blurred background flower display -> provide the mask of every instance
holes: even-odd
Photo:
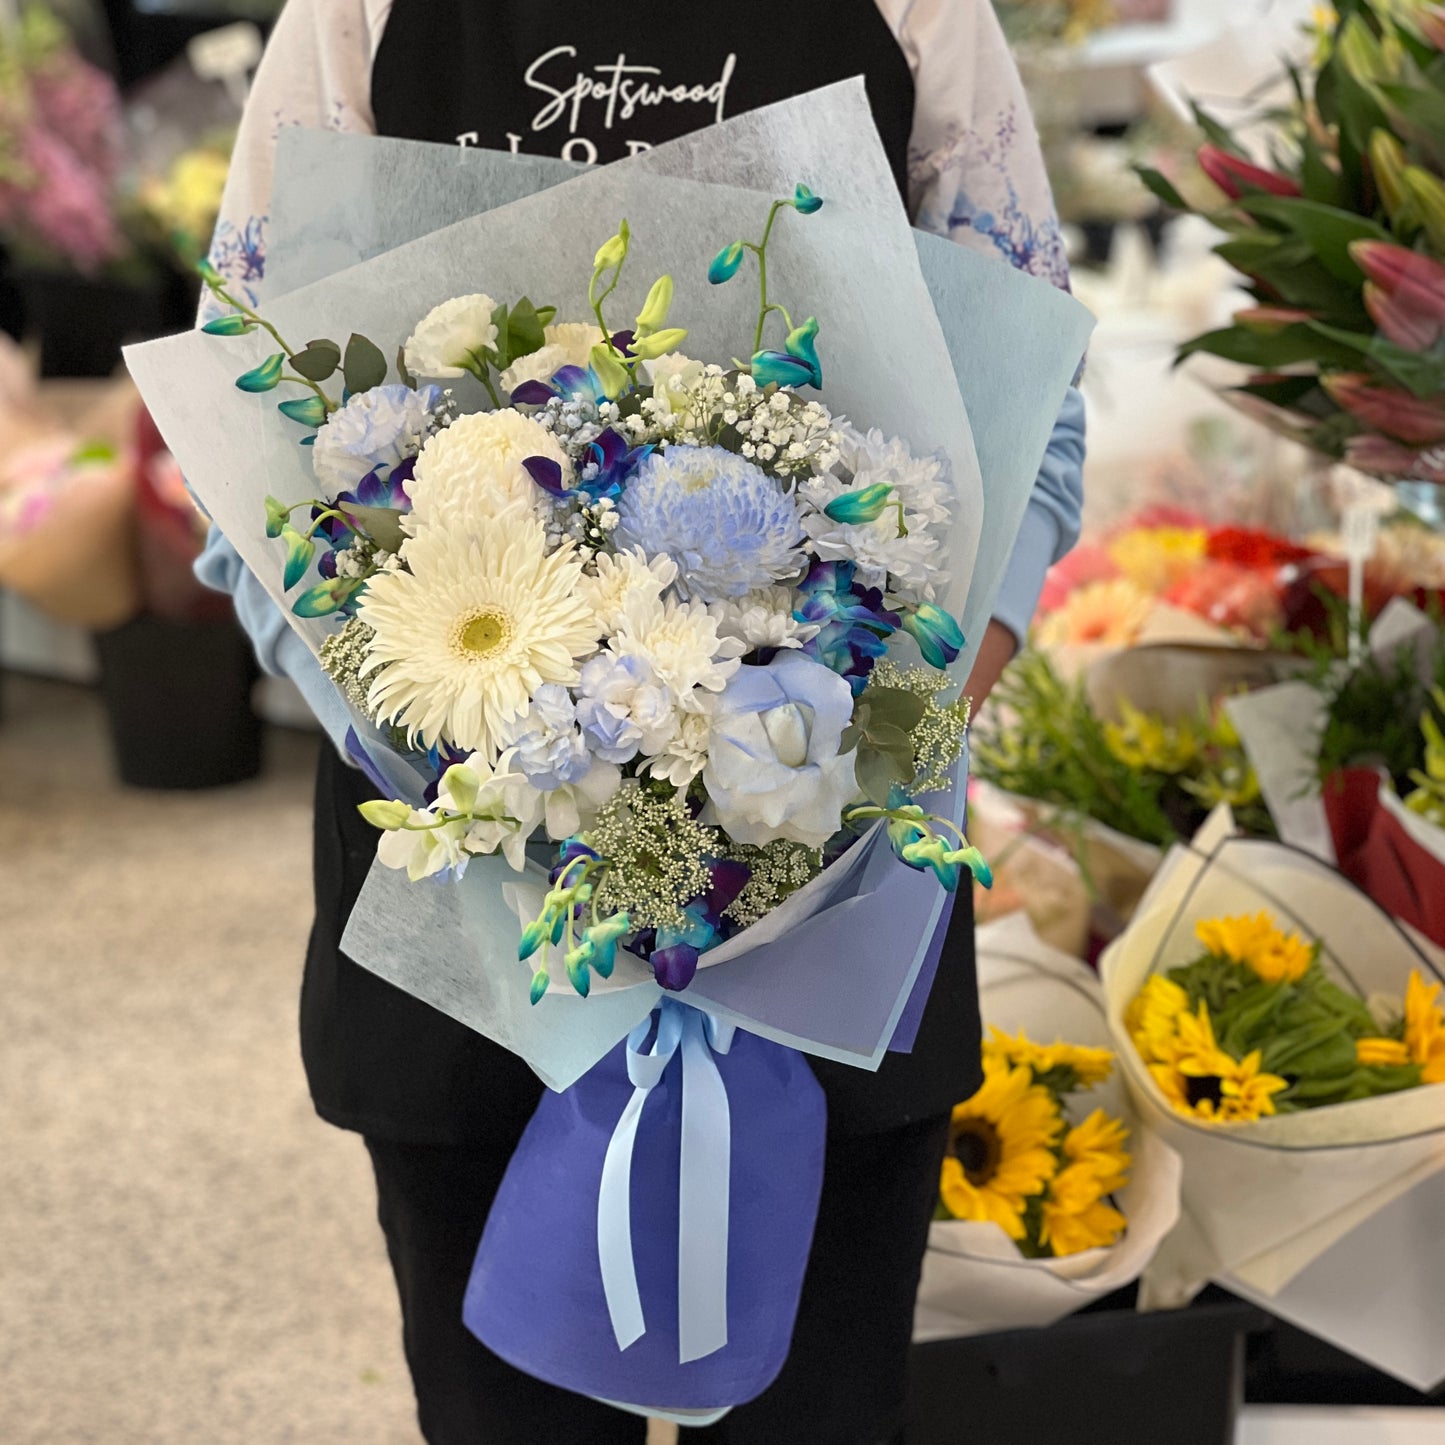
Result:
[[[1100,321],[1081,380],[1089,422],[1083,537],[1047,577],[1033,626],[972,729],[969,831],[996,877],[975,895],[989,1084],[957,1108],[920,1297],[906,1445],[958,1445],[961,1426],[996,1445],[1057,1440],[1063,1413],[1084,1423],[1069,1442],[1170,1439],[1188,1445],[1318,1445],[1415,1436],[1288,1433],[1290,1408],[1344,1402],[1445,1426],[1445,1263],[1424,1222],[1445,1218],[1445,1146],[1421,1143],[1415,1173],[1373,1177],[1371,1148],[1349,1148],[1346,1184],[1371,1194],[1372,1220],[1268,1182],[1277,1215],[1318,1219],[1307,1240],[1223,1249],[1229,1230],[1264,1231],[1263,1185],[1237,1162],[1283,1121],[1300,1085],[1279,1019],[1301,1000],[1269,979],[1170,1016],[1168,1080],[1191,1110],[1155,1110],[1113,966],[1138,958],[1140,988],[1171,929],[1185,940],[1169,968],[1198,965],[1194,887],[1229,888],[1200,918],[1270,917],[1349,960],[1408,955],[1374,997],[1347,1000],[1372,1068],[1420,1068],[1398,1107],[1420,1109],[1445,1047],[1434,969],[1445,973],[1445,2],[1428,0],[991,0],[1028,90],[1077,293]],[[0,0],[0,912],[0,1082],[26,1101],[7,1140],[16,1187],[0,1191],[0,1236],[90,1273],[144,1325],[126,1333],[57,1267],[0,1290],[0,1324],[14,1357],[0,1372],[0,1441],[255,1445],[289,1439],[392,1445],[417,1439],[384,1251],[364,1210],[367,1165],[312,1124],[294,1047],[294,972],[311,914],[309,800],[319,734],[297,691],[259,668],[226,598],[192,573],[209,525],[122,368],[122,345],[191,327],[241,110],[280,0]],[[138,1179],[160,1169],[200,1191],[205,1237],[188,1242]],[[1218,1136],[1225,1085],[1257,1088],[1259,1048],[1280,1101]],[[340,1323],[315,1272],[329,1249],[357,1260]],[[200,1293],[216,1331],[189,1329],[172,1302],[178,1288]],[[378,25],[387,5],[337,0],[335,15]],[[1229,858],[1266,858],[1275,872],[1228,871]],[[94,1127],[53,1103],[85,1095]],[[239,1300],[233,1261],[260,1262]]]

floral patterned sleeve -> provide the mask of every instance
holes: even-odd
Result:
[[[370,78],[373,50],[374,0],[288,0],[277,22],[257,74],[240,126],[210,254],[211,263],[254,304],[259,300],[265,271],[267,232],[277,134],[283,127],[295,125],[369,134],[374,128],[370,104]]]
[[[1069,283],[1067,258],[1035,128],[1020,78],[990,0],[878,0],[914,69],[916,97],[909,161],[910,205],[917,226],[989,253],[1067,290]],[[995,617],[1021,641],[1027,634],[1048,567],[1071,548],[1079,536],[1083,508],[1084,404],[1078,388],[1071,388],[1060,413],[995,608]]]

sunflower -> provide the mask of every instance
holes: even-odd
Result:
[[[1022,1030],[1015,1039],[996,1027],[990,1027],[990,1037],[984,1044],[985,1057],[998,1057],[1011,1066],[1022,1066],[1031,1069],[1036,1078],[1061,1070],[1070,1070],[1076,1081],[1070,1088],[1061,1088],[1056,1092],[1071,1092],[1073,1088],[1088,1089],[1106,1081],[1112,1072],[1113,1052],[1106,1048],[1093,1048],[1057,1041],[1050,1045],[1040,1045],[1029,1039]]]
[[[1299,982],[1315,960],[1317,950],[1296,934],[1283,931],[1276,926],[1267,912],[1201,921],[1196,926],[1196,936],[1210,954],[1249,968],[1264,982]]]
[[[1128,1137],[1128,1130],[1122,1121],[1111,1117],[1099,1108],[1066,1134],[1063,1143],[1063,1153],[1070,1166],[1080,1166],[1092,1171],[1099,1182],[1101,1192],[1107,1194],[1121,1188],[1127,1183],[1131,1156],[1123,1147]]]
[[[1405,1044],[1409,1052],[1409,1060],[1422,1066],[1421,1082],[1427,1084],[1445,1082],[1445,1015],[1436,1001],[1441,991],[1440,983],[1427,986],[1418,970],[1412,970],[1405,998]]]
[[[1125,1026],[1145,1064],[1160,1062],[1173,1056],[1177,1038],[1177,1019],[1190,1010],[1189,996],[1183,987],[1161,974],[1153,974],[1127,1009],[1125,1015]]]
[[[1153,606],[1151,597],[1125,578],[1089,583],[1073,592],[1062,605],[1038,625],[1038,642],[1045,650],[1071,644],[1096,644],[1119,647],[1133,643],[1148,620]]]
[[[1288,1080],[1261,1071],[1262,1053],[1256,1049],[1239,1062],[1217,1046],[1206,1005],[1201,1001],[1196,1014],[1179,1015],[1175,1058],[1150,1065],[1149,1071],[1174,1109],[1204,1123],[1231,1124],[1251,1122],[1275,1112],[1274,1096],[1288,1087]]]
[[[941,1194],[944,1208],[953,1219],[997,1223],[1013,1241],[1023,1240],[1027,1231],[1022,1217],[1027,1198],[1040,1194],[1059,1164],[1053,1147],[1063,1126],[1057,1105],[1047,1090],[1033,1083],[1030,1069],[1008,1066],[1002,1059],[984,1059],[985,1084],[973,1097],[953,1110],[949,1144],[942,1171]]]
[[[534,694],[546,683],[570,684],[578,679],[576,660],[594,651],[600,629],[594,611],[576,591],[582,564],[570,542],[548,554],[544,527],[525,504],[506,510],[478,535],[430,526],[406,543],[404,557],[409,570],[385,570],[369,582],[358,615],[375,632],[362,672],[374,674],[367,699],[377,719],[406,728],[409,739],[430,747],[443,741],[496,762],[506,726],[525,713]]]
[[[1054,1256],[1061,1257],[1078,1253],[1091,1248],[1112,1246],[1118,1239],[1126,1226],[1125,1216],[1104,1198],[1107,1192],[1096,1173],[1087,1164],[1075,1163],[1065,1167],[1051,1182],[1040,1211],[1040,1243],[1050,1248]]]

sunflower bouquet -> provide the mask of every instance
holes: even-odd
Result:
[[[996,1223],[1027,1258],[1059,1258],[1116,1243],[1127,1223],[1112,1198],[1129,1180],[1128,1127],[1099,1107],[1071,1127],[1064,1112],[1070,1100],[1108,1079],[1114,1066],[1111,1051],[1064,1043],[1037,1045],[1021,1030],[1015,1038],[994,1027],[983,1047],[984,1084],[973,1097],[953,1109],[948,1152],[943,1164],[937,1218]]]
[[[1052,286],[911,232],[860,84],[802,97],[585,174],[539,159],[288,131],[279,150],[268,273],[284,294],[264,307],[208,270],[213,314],[202,332],[133,350],[131,367],[187,478],[333,682],[324,719],[381,795],[363,811],[381,829],[377,860],[344,934],[350,958],[522,1056],[548,1085],[492,1210],[463,1312],[471,1332],[519,1368],[573,1391],[699,1424],[766,1387],[785,1358],[822,1179],[823,1098],[799,1050],[870,1068],[912,1039],[949,923],[948,892],[987,867],[962,834],[967,706],[956,699],[1049,438],[1089,330],[1082,308]],[[337,236],[364,261],[336,273]]]
[[[954,1111],[920,1291],[915,1334],[935,1338],[1047,1323],[1135,1279],[1178,1216],[1179,1160],[1160,1140],[1138,1131],[1127,1094],[1118,1081],[1098,980],[1087,967],[1042,943],[1021,916],[980,928],[978,960],[982,1009],[990,1027],[982,1048],[983,1086]]]
[[[1130,929],[1105,952],[1100,965],[1120,1065],[1144,1127],[1170,1143],[1184,1160],[1183,1199],[1187,1221],[1151,1265],[1149,1294],[1154,1303],[1180,1304],[1211,1277],[1267,1300],[1283,1292],[1349,1236],[1364,1250],[1380,1248],[1370,1224],[1380,1209],[1445,1166],[1445,1021],[1440,973],[1404,930],[1345,877],[1309,855],[1269,841],[1241,838],[1223,809],[1188,847],[1172,852]]]

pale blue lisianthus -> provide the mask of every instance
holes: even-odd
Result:
[[[803,561],[799,548],[804,536],[798,504],[780,483],[747,460],[722,448],[675,446],[649,456],[635,472],[618,504],[619,523],[615,536],[618,547],[640,546],[646,556],[668,555],[678,566],[677,588],[682,595],[710,602],[741,596],[798,574]]]
[[[417,389],[394,383],[375,387],[355,395],[318,430],[312,450],[314,471],[328,495],[351,490],[368,474],[379,469],[385,471],[417,455],[435,425],[435,414],[443,400],[442,388],[432,385]]]
[[[765,666],[741,666],[712,705],[707,763],[702,776],[709,802],[705,818],[720,825],[738,842],[762,846],[779,838],[821,848],[842,826],[842,810],[858,796],[854,752],[839,755],[841,739],[852,718],[855,702],[848,682],[826,667],[795,652],[783,652]]]
[[[550,792],[562,786],[579,782],[591,769],[592,759],[578,725],[576,709],[567,688],[556,683],[544,685],[533,695],[529,709],[513,726],[509,744],[515,751],[513,766],[541,791]]]

